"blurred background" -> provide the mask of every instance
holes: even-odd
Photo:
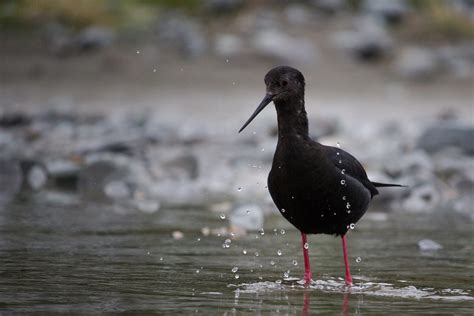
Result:
[[[275,143],[276,114],[270,107],[242,136],[235,133],[264,96],[263,76],[272,66],[286,64],[299,68],[307,77],[307,105],[313,136],[330,145],[337,142],[360,158],[374,180],[402,182],[411,186],[410,190],[394,190],[380,198],[390,200],[389,208],[423,211],[448,206],[473,218],[469,193],[472,189],[473,118],[474,6],[473,1],[401,0],[379,1],[375,0],[253,1],[236,0],[182,1],[117,1],[3,0],[0,5],[1,44],[0,141],[3,164],[21,164],[22,178],[15,182],[2,180],[2,200],[7,200],[29,187],[32,192],[69,189],[111,200],[149,197],[160,204],[206,205],[232,200],[269,201],[264,186]],[[99,179],[88,179],[88,170],[101,162],[110,169]],[[119,169],[122,176],[112,177]],[[16,168],[2,167],[10,172]]]
[[[265,95],[264,74],[275,65],[289,65],[301,69],[307,81],[306,104],[312,137],[332,147],[338,142],[362,162],[372,181],[402,183],[410,188],[381,190],[365,218],[370,232],[401,216],[400,231],[417,216],[429,216],[422,227],[409,230],[416,235],[407,244],[436,251],[444,246],[434,233],[446,224],[446,217],[454,219],[450,228],[472,238],[473,219],[474,150],[474,2],[470,0],[186,0],[182,1],[164,0],[0,0],[0,230],[3,234],[0,244],[11,264],[10,276],[20,260],[31,260],[14,251],[34,247],[38,241],[47,253],[37,255],[35,262],[54,249],[89,249],[91,244],[79,244],[76,238],[62,242],[52,240],[57,232],[92,237],[90,252],[107,252],[116,235],[141,241],[150,233],[176,241],[209,236],[230,237],[217,243],[227,249],[233,239],[274,223],[285,226],[271,201],[265,184],[276,143],[276,112],[269,106],[241,135],[236,133]],[[461,246],[463,264],[470,260],[466,246]],[[181,251],[165,243],[170,256]],[[174,265],[187,264],[177,257],[167,262]],[[462,238],[454,233],[445,243]],[[418,240],[431,235],[426,244]],[[439,226],[430,222],[437,217]]]

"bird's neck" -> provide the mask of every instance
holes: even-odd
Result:
[[[294,137],[306,139],[308,138],[308,123],[307,114],[305,110],[304,103],[304,96],[295,100],[287,101],[289,100],[281,100],[275,101],[275,106],[277,111],[278,121],[278,137],[279,141],[290,138],[294,138]]]

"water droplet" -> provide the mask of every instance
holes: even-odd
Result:
[[[249,214],[250,212],[250,210],[248,210],[247,209],[246,214]]]
[[[346,181],[344,179],[340,181],[341,185],[345,185],[346,183]]]
[[[343,200],[345,201],[346,200],[346,196],[343,196],[342,199]]]
[[[346,209],[350,209],[351,206],[349,202],[347,202],[346,207]]]
[[[226,63],[229,63],[229,59],[226,59]]]
[[[245,249],[241,252],[245,255],[247,254],[247,250]]]
[[[344,169],[342,169],[341,172],[341,174],[345,174],[346,170]]]
[[[277,284],[281,284],[282,282],[282,280],[276,280],[275,283]]]
[[[254,132],[252,132],[253,135],[257,135],[256,134],[255,130]]]
[[[350,229],[354,229],[355,228],[355,224],[353,223],[352,223],[349,225]]]
[[[338,156],[341,154],[338,152],[335,154]]]
[[[337,147],[340,148],[340,143],[339,140],[336,144]]]
[[[282,251],[281,250],[277,250],[277,255],[280,256],[282,255]]]
[[[136,54],[140,54],[140,51],[138,50],[137,49]]]
[[[235,80],[233,83],[232,81],[232,85],[236,85],[236,84]]]
[[[292,260],[292,264],[295,266],[297,266],[298,262],[297,264],[297,260]]]
[[[350,214],[351,212],[351,210],[347,210],[347,213]]]
[[[324,214],[321,214],[321,218],[324,217]]]
[[[283,207],[281,210],[282,213],[285,213],[286,211]]]
[[[259,253],[257,252],[255,252],[255,256],[258,257],[259,255]]]
[[[263,148],[260,150],[263,152],[266,150]]]
[[[202,238],[197,238],[198,243],[201,239]]]
[[[332,214],[335,216],[338,214],[335,212]]]
[[[357,257],[356,260],[357,263],[360,263],[362,261],[361,257]]]
[[[163,257],[160,257],[159,260],[162,261],[163,261]]]
[[[290,273],[290,271],[288,270],[283,273],[284,278],[288,278]]]
[[[200,272],[199,268],[198,270],[197,268],[196,273],[199,274]]]
[[[296,197],[292,196],[291,199],[294,199]]]
[[[220,216],[220,220],[221,218],[222,220],[226,218],[226,215],[225,214],[221,214]]]
[[[307,242],[303,245],[304,249],[308,249],[309,248],[309,244]]]
[[[157,72],[157,69],[153,69],[153,72]]]
[[[342,164],[342,160],[339,160],[338,163],[341,164]]]
[[[150,252],[148,250],[147,255],[150,255]]]
[[[270,262],[271,267],[272,266],[276,265],[275,264],[275,263],[272,259]]]
[[[239,277],[239,274],[235,274],[234,278],[235,276],[235,279],[239,279],[240,275]]]
[[[238,187],[237,190],[240,192],[242,189],[242,187]]]
[[[281,229],[280,233],[283,235],[287,232],[283,229]]]
[[[262,237],[265,233],[263,228],[260,228],[259,231],[260,235],[262,235]]]
[[[233,242],[229,239],[226,239],[223,244],[222,247],[225,248],[230,248],[231,242]]]
[[[234,266],[236,267],[234,267],[230,270],[234,273],[236,273],[238,271],[238,267]]]

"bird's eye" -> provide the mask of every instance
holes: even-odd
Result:
[[[281,83],[282,86],[285,86],[289,83],[285,80],[283,80]]]

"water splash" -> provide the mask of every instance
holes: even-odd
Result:
[[[403,284],[399,285],[389,283],[363,282],[356,282],[352,287],[348,288],[343,280],[331,278],[324,280],[317,280],[312,282],[309,288],[313,290],[329,293],[346,293],[349,291],[354,294],[358,294],[371,296],[401,298],[443,300],[456,301],[474,301],[474,297],[467,290],[455,289],[437,289]],[[281,283],[265,281],[266,282],[244,283],[237,285],[230,284],[228,287],[233,287],[241,293],[261,293],[279,291],[288,291],[296,289],[305,290],[304,281],[297,278],[293,278],[289,277],[284,279]]]

